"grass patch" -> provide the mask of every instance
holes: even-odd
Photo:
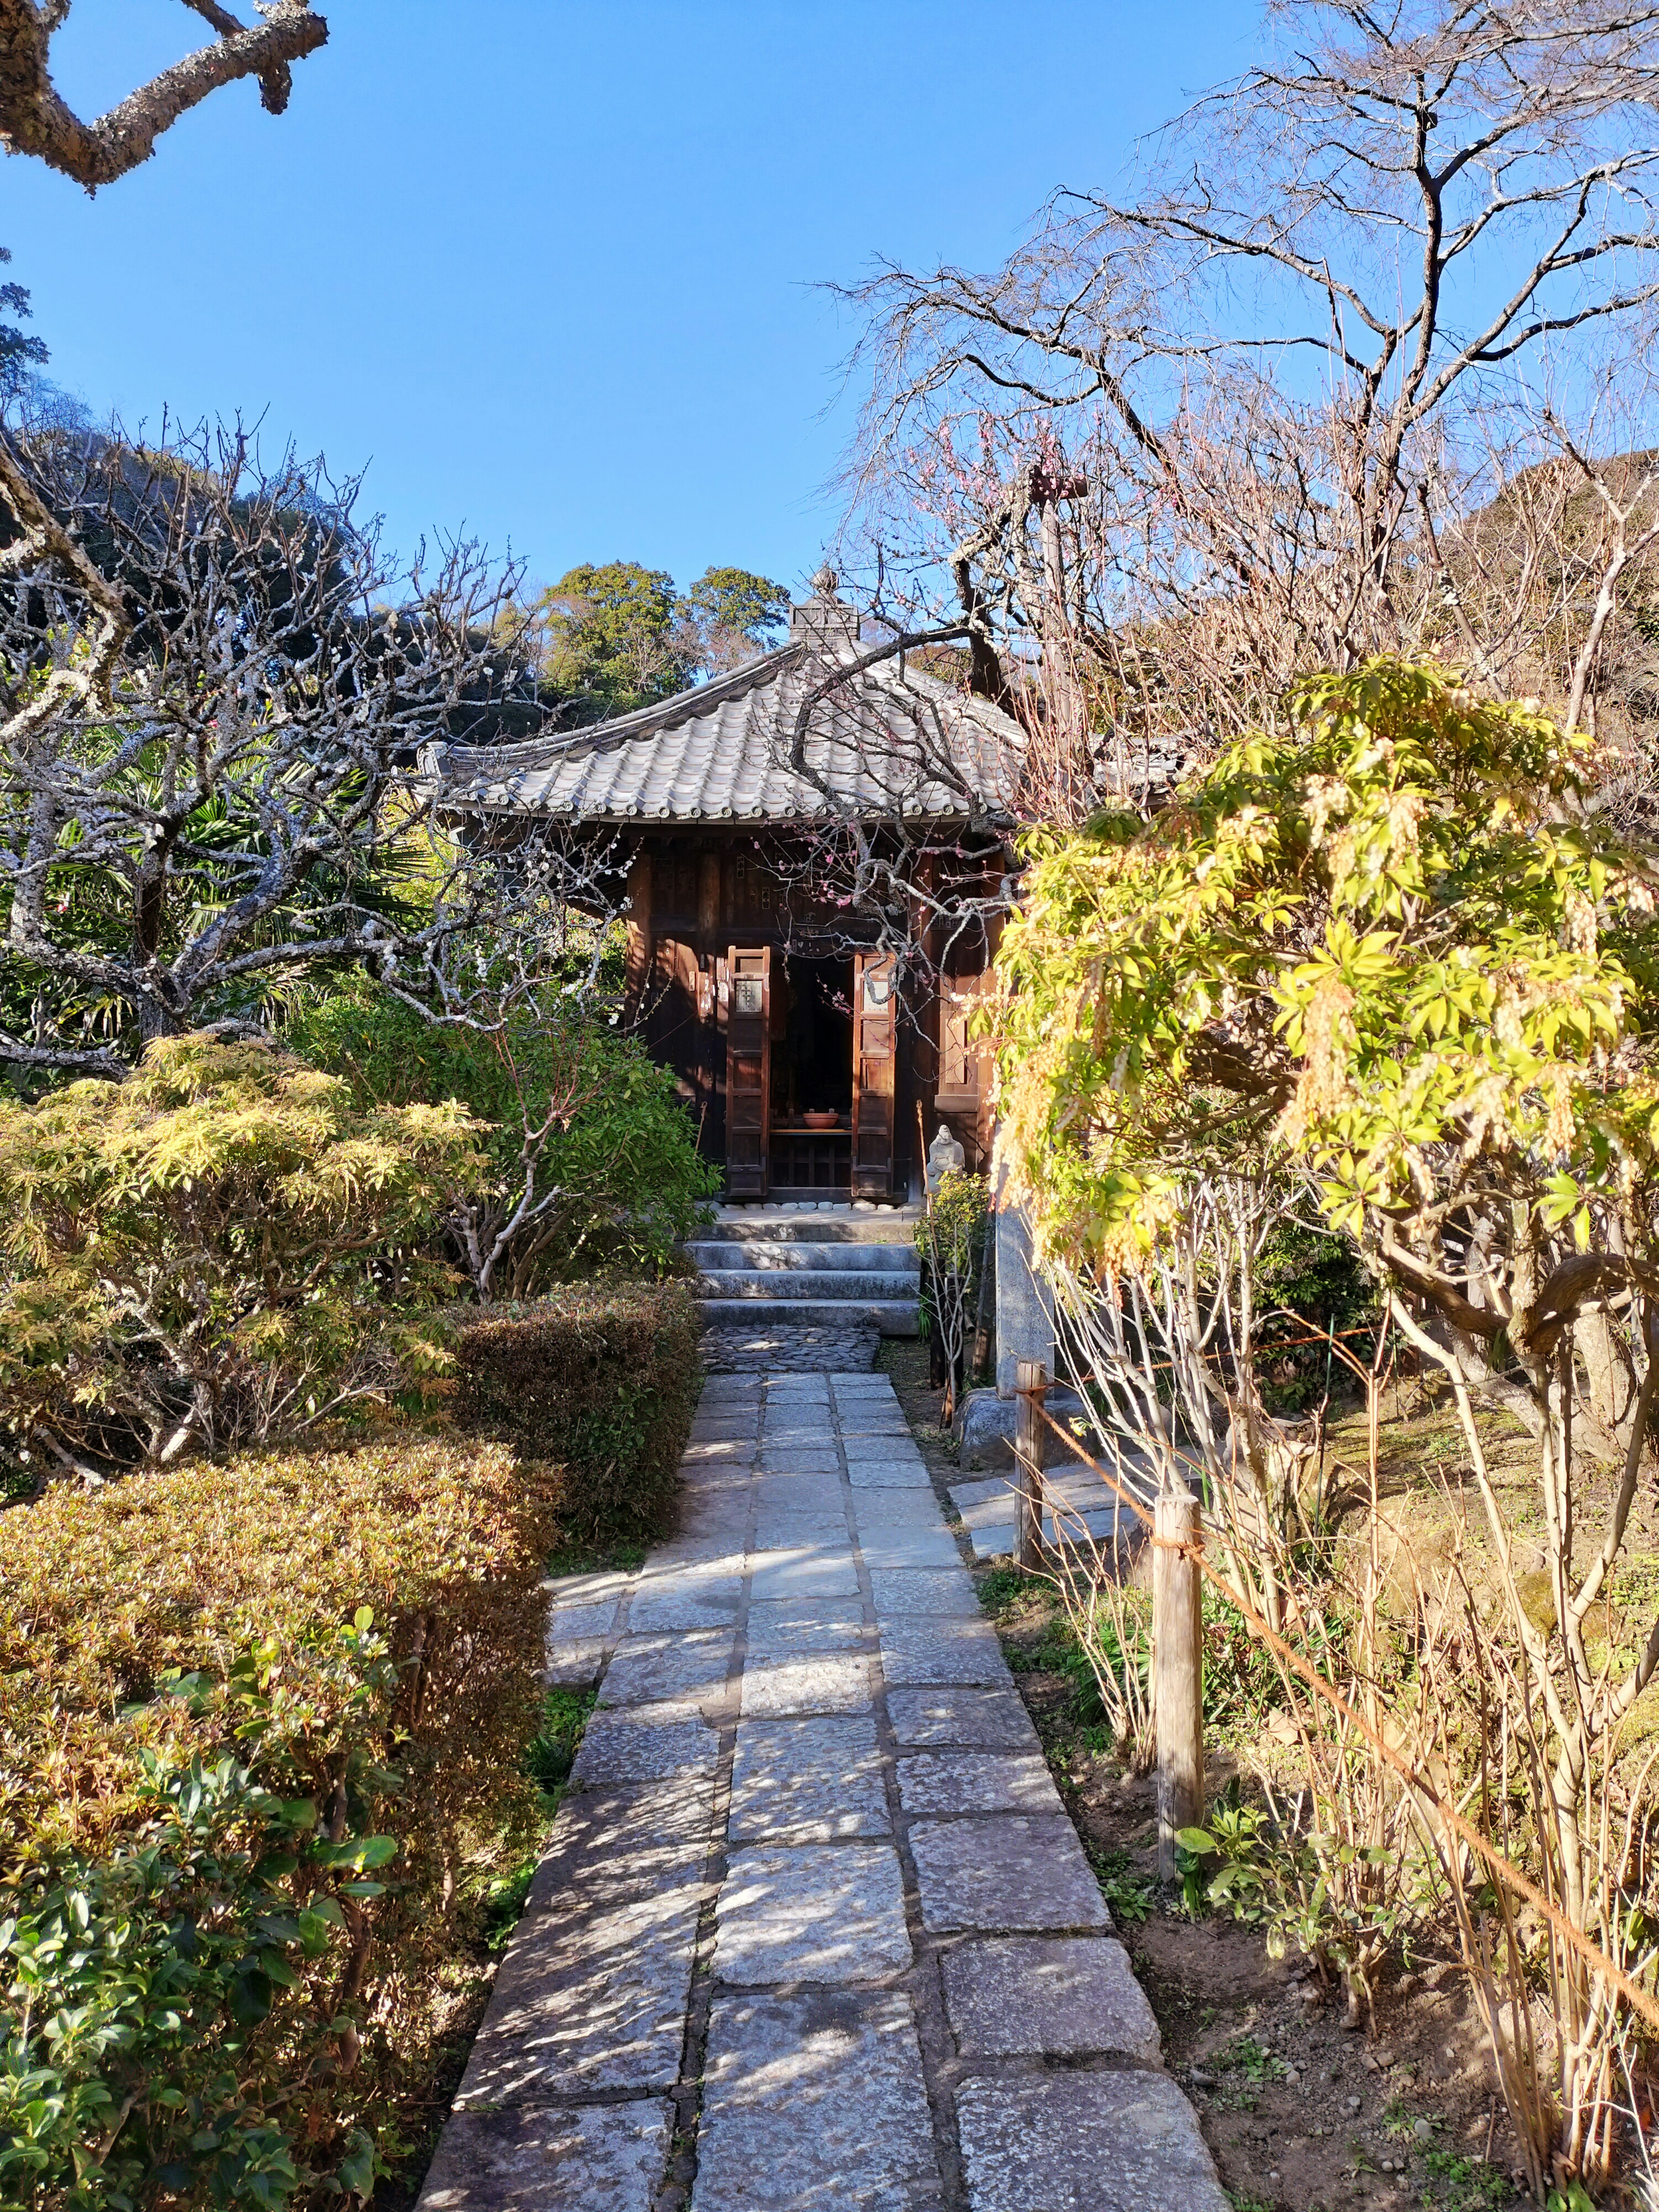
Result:
[[[1231,2079],[1215,2093],[1215,2102],[1230,2109],[1248,2112],[1255,2110],[1258,2092],[1266,2086],[1289,2079],[1289,2069],[1285,2062],[1247,2034],[1237,2037],[1206,2063],[1207,2068]]]
[[[1423,2163],[1426,2176],[1441,2187],[1437,2194],[1425,2194],[1423,2203],[1441,2209],[1441,2212],[1490,2212],[1513,2202],[1513,2191],[1508,2178],[1485,2160],[1469,2158],[1445,2151],[1431,2149],[1424,2154]]]
[[[596,1692],[555,1689],[545,1693],[539,1725],[526,1747],[520,1765],[538,1792],[545,1827],[550,1826],[557,1810],[596,1698]],[[503,1948],[521,1916],[542,1855],[538,1848],[504,1875],[488,1883],[483,1893],[486,1942],[491,1951]]]

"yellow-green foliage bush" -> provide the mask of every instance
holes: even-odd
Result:
[[[456,1960],[470,1942],[467,1862],[523,1850],[537,1806],[520,1760],[539,1712],[540,1577],[556,1526],[556,1480],[493,1443],[405,1437],[322,1456],[264,1455],[136,1475],[95,1495],[61,1489],[0,1520],[0,2203],[40,2212],[319,2202],[369,2185],[398,2101],[430,2071]]]
[[[359,1109],[347,1085],[266,1045],[188,1036],[156,1042],[126,1083],[77,1082],[29,1107],[0,1100],[0,1442],[38,1465],[87,1454],[102,1469],[285,1436],[364,1393],[390,1391],[408,1359],[396,1307],[434,1297],[451,1279],[422,1256],[427,1234],[475,1163],[472,1124],[459,1105]]]
[[[453,1310],[442,1331],[454,1346],[458,1408],[465,1422],[510,1440],[532,1458],[561,1463],[561,1510],[568,1533],[584,1542],[647,1539],[661,1533],[671,1513],[678,1465],[701,1387],[698,1308],[688,1285],[667,1282],[599,1288],[569,1287],[526,1304]]]

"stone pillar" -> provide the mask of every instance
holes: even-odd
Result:
[[[1018,1366],[1022,1360],[1042,1362],[1051,1376],[1054,1371],[1055,1332],[1051,1307],[1046,1293],[1032,1273],[1030,1229],[1023,1212],[1003,1200],[1007,1170],[999,1162],[997,1174],[995,1310],[998,1397],[1012,1399],[1018,1386]]]

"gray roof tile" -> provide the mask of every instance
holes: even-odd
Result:
[[[952,817],[1010,811],[1024,759],[1024,734],[1017,723],[989,703],[892,660],[854,673],[812,708],[804,751],[806,775],[790,767],[789,749],[803,697],[833,672],[831,660],[798,638],[738,671],[660,703],[586,729],[497,747],[433,746],[422,752],[422,771],[439,783],[443,803],[485,811],[523,811],[602,821],[774,821],[817,816]]]

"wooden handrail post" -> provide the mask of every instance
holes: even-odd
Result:
[[[1200,1825],[1204,1807],[1202,1707],[1201,1573],[1194,1553],[1200,1534],[1198,1502],[1185,1488],[1158,1497],[1154,1523],[1153,1615],[1154,1712],[1158,1769],[1158,1869],[1161,1879],[1174,1880],[1177,1874],[1176,1837],[1182,1828]]]
[[[1016,1561],[1022,1571],[1035,1572],[1042,1565],[1042,1473],[1047,1430],[1039,1413],[1048,1380],[1045,1362],[1022,1359],[1017,1364],[1016,1445],[1018,1479]]]

